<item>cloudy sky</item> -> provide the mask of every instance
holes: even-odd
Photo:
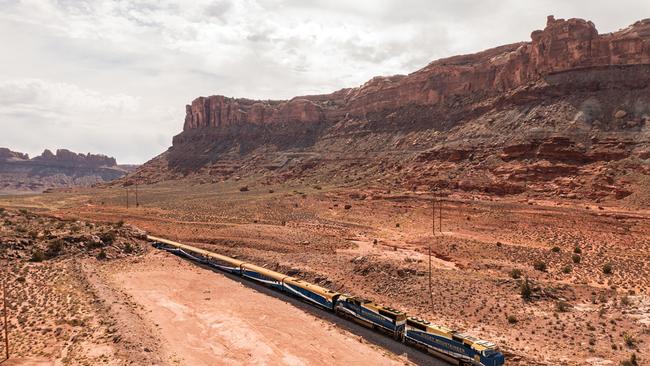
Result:
[[[104,153],[116,157],[120,163],[141,163],[165,150],[182,127],[185,105],[199,95],[223,94],[228,96],[273,99],[327,92],[361,84],[372,76],[411,72],[440,57],[472,52],[511,42],[528,40],[531,30],[543,28],[547,15],[554,14],[558,18],[580,17],[593,20],[601,33],[614,31],[650,15],[650,1],[622,0],[605,2],[553,0],[544,1],[496,0],[354,0],[200,0],[186,1],[164,0],[125,1],[115,0],[0,0],[0,146],[34,155],[45,149],[67,148],[79,152]]]

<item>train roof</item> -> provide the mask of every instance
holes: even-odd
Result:
[[[151,240],[165,244],[194,253],[200,254],[204,256],[213,258],[227,262],[232,264],[235,266],[240,266],[246,262],[222,255],[202,249],[188,245],[148,235],[147,238]]]
[[[294,278],[284,274],[270,270],[260,266],[248,263],[243,263],[241,268],[254,271],[268,277],[279,281],[291,279],[295,280]]]
[[[340,293],[320,286],[315,284],[310,283],[300,279],[292,278],[294,277],[290,277],[285,279],[285,283],[291,284],[313,292],[326,297],[331,298],[336,295],[340,295]]]

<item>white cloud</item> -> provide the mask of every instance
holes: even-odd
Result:
[[[119,161],[142,162],[164,150],[182,126],[185,105],[197,96],[213,94],[266,99],[288,98],[296,95],[328,92],[361,84],[373,76],[411,72],[437,58],[476,51],[506,43],[528,40],[531,31],[544,27],[546,14],[554,14],[558,17],[583,17],[594,21],[601,32],[614,31],[650,14],[650,2],[623,0],[613,3],[587,1],[443,0],[324,0],[145,0],[136,2],[125,0],[0,0],[0,139],[0,145],[26,151],[57,146],[100,152],[116,156]],[[67,129],[25,134],[24,128],[54,125]]]
[[[81,88],[75,85],[58,82],[50,82],[38,79],[23,79],[19,80],[12,80],[0,81],[0,115],[11,109],[37,110],[45,110],[57,115],[66,116],[89,113],[96,114],[109,113],[113,114],[132,113],[137,110],[138,102],[137,98],[123,94],[111,95],[104,95],[96,91]]]

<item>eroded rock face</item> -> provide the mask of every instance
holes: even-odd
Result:
[[[630,174],[650,175],[647,161],[650,149],[650,19],[641,21],[614,33],[599,35],[593,23],[579,19],[556,19],[550,16],[543,30],[532,32],[530,41],[506,45],[477,53],[438,60],[411,74],[374,78],[359,87],[343,89],[330,94],[303,96],[286,101],[259,101],[218,96],[200,97],[187,106],[183,132],[173,138],[173,148],[143,168],[139,175],[153,181],[192,175],[208,175],[211,181],[268,170],[279,181],[312,175],[319,178],[338,179],[343,183],[383,180],[381,184],[408,187],[427,186],[495,194],[518,194],[523,192],[556,196],[600,198],[613,194],[611,187],[632,187],[618,189],[617,198],[643,182]]]
[[[33,158],[32,160],[38,162],[44,162],[62,165],[72,165],[90,167],[112,167],[117,165],[116,161],[114,158],[99,154],[89,154],[75,153],[65,149],[58,149],[55,155],[50,150],[46,149],[41,155]]]
[[[540,80],[546,75],[577,69],[631,65],[650,64],[650,19],[638,22],[627,28],[615,33],[599,35],[593,23],[582,19],[556,20],[553,16],[549,16],[545,30],[533,31],[530,42],[507,45],[470,55],[457,56],[432,62],[426,67],[407,76],[376,77],[358,88],[346,89],[327,95],[298,97],[288,101],[277,102],[227,98],[223,96],[200,97],[188,104],[184,130],[209,127],[218,128],[242,123],[261,124],[296,123],[312,123],[337,120],[346,115],[364,117],[370,113],[397,109],[412,103],[422,105],[436,105],[448,103],[453,99],[470,95],[477,98],[493,95]]]
[[[0,160],[5,160],[16,159],[25,160],[29,159],[29,158],[28,154],[26,154],[18,152],[11,151],[10,149],[6,148],[0,148]]]

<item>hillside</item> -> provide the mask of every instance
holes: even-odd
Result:
[[[526,194],[532,196],[618,200],[625,199],[634,203],[648,202],[647,186],[650,179],[650,18],[613,33],[600,35],[593,23],[579,19],[559,20],[549,15],[545,29],[532,32],[531,41],[506,45],[474,54],[438,60],[411,74],[374,78],[361,86],[324,95],[302,96],[284,101],[259,101],[218,96],[200,97],[187,106],[183,131],[174,137],[172,148],[145,164],[131,179],[149,182],[185,178],[214,182],[237,177],[256,176],[269,183],[295,179],[349,186],[375,184],[383,188],[418,189],[441,188],[492,195]]]
[[[47,149],[40,155],[30,159],[27,154],[12,151],[6,148],[0,148],[0,193],[22,193],[41,192],[47,189],[78,186],[89,186],[93,184],[111,181],[123,176],[136,167],[129,166],[118,166],[115,159],[104,155],[86,154],[79,154],[63,149],[57,150],[56,155]]]

